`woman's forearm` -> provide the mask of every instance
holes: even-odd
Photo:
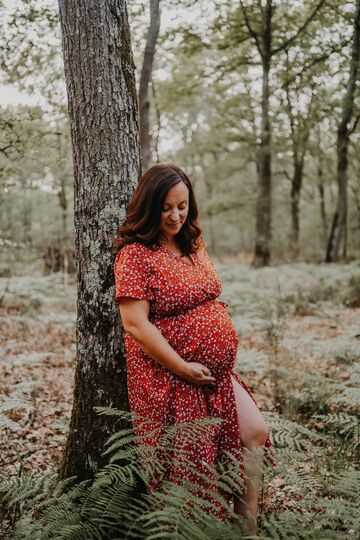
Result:
[[[149,321],[145,321],[140,324],[133,326],[127,330],[128,332],[143,351],[150,357],[168,369],[181,377],[186,376],[188,369],[188,364],[170,345],[158,328]]]

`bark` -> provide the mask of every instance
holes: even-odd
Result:
[[[62,224],[62,237],[63,241],[65,241],[67,237],[67,210],[68,206],[66,194],[65,179],[64,175],[60,173],[60,188],[58,194],[59,205],[61,210]]]
[[[296,161],[294,168],[294,172],[292,180],[291,197],[291,214],[292,218],[291,223],[291,248],[292,254],[295,258],[299,256],[300,249],[299,248],[300,224],[300,203],[301,191],[303,176],[303,158]]]
[[[325,205],[325,194],[324,185],[323,183],[319,183],[318,190],[319,188],[320,202],[320,208],[321,222],[323,234],[322,236],[324,240],[326,238],[327,226],[326,206]]]
[[[145,169],[149,167],[151,156],[151,150],[150,146],[151,142],[149,115],[149,85],[151,78],[152,69],[155,52],[156,43],[160,27],[160,0],[150,0],[150,23],[148,31],[142,68],[141,72],[139,90],[140,129],[140,137],[142,160],[142,167]]]
[[[320,199],[320,214],[321,220],[322,236],[321,240],[323,247],[326,243],[327,231],[327,220],[325,200],[325,191],[323,171],[323,167],[322,152],[320,144],[320,130],[318,130],[318,162],[317,169],[318,183],[318,187]]]
[[[343,242],[343,256],[346,256],[347,222],[348,203],[347,202],[348,180],[348,150],[351,132],[349,125],[352,117],[357,80],[358,80],[360,52],[360,0],[357,0],[354,21],[354,28],[352,42],[351,60],[349,77],[343,102],[342,115],[337,134],[337,173],[338,195],[336,208],[328,241],[326,255],[326,262],[334,262],[338,261],[341,242]]]
[[[153,145],[154,145],[154,150],[156,157],[156,161],[160,163],[159,146],[159,138],[161,127],[161,112],[158,105],[157,95],[156,93],[155,86],[153,78],[151,80],[151,84],[153,100],[155,110],[156,120],[156,130],[155,137]]]
[[[271,128],[269,112],[269,99],[270,95],[269,82],[269,78],[271,62],[271,32],[272,4],[271,0],[267,0],[263,13],[262,54],[262,94],[261,107],[262,111],[261,136],[258,163],[258,194],[256,210],[256,235],[253,266],[263,266],[269,264],[270,260],[271,246],[271,202],[272,182],[271,159]]]
[[[25,188],[24,193],[24,200],[23,207],[22,218],[24,233],[23,239],[27,245],[32,246],[33,241],[32,236],[32,197],[31,188]]]
[[[63,170],[64,160],[61,137],[62,137],[62,133],[59,131],[56,132],[57,138],[58,154],[59,158],[59,162],[61,169],[59,172],[59,178],[60,184],[58,194],[58,199],[61,212],[62,222],[62,239],[65,243],[67,236],[67,218],[68,204],[66,192],[66,176]]]
[[[113,256],[111,250],[112,239],[125,214],[127,204],[136,186],[140,172],[140,153],[139,146],[136,89],[134,76],[135,68],[132,55],[126,5],[125,0],[61,0],[60,15],[74,166],[75,228],[75,243],[77,259],[77,344],[74,400],[69,433],[60,470],[60,478],[76,475],[80,479],[91,478],[104,461],[102,455],[104,442],[115,429],[114,416],[100,416],[93,408],[97,406],[125,409],[127,404],[123,332],[114,298]]]

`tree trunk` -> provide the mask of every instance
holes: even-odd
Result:
[[[318,130],[317,137],[317,143],[318,141],[317,150],[317,167],[318,187],[320,199],[320,213],[322,230],[321,245],[325,248],[326,244],[327,230],[327,220],[325,200],[325,192],[323,170],[323,161],[322,150],[320,144],[320,136],[321,138],[320,130]]]
[[[325,197],[324,183],[319,183],[318,187],[319,191],[320,199],[320,210],[322,229],[323,233],[322,234],[322,239],[323,243],[326,238],[327,228],[327,218],[326,214]]]
[[[59,175],[60,184],[58,193],[58,197],[59,205],[61,210],[62,224],[62,235],[61,239],[65,244],[67,237],[67,213],[68,205],[66,193],[66,186],[65,173],[63,169],[64,165],[64,158],[61,139],[62,135],[62,131],[57,131],[56,134],[57,138],[58,154],[59,162],[60,166]]]
[[[111,251],[112,238],[125,214],[127,204],[136,186],[140,172],[140,156],[138,134],[137,99],[126,4],[125,0],[61,0],[60,15],[74,166],[75,195],[75,243],[77,258],[77,344],[74,400],[69,433],[60,470],[60,478],[76,475],[79,480],[90,478],[105,461],[101,455],[104,442],[115,429],[115,417],[97,415],[94,406],[127,408],[125,365],[122,329],[114,296],[113,257]]]
[[[292,180],[291,195],[291,213],[292,217],[291,238],[291,248],[292,254],[295,258],[299,256],[299,247],[300,225],[300,218],[299,220],[300,210],[299,208],[300,204],[300,196],[302,184],[303,174],[303,158],[295,162],[294,172]]]
[[[340,245],[343,240],[343,255],[346,254],[346,242],[347,212],[348,208],[347,199],[348,171],[348,149],[350,137],[350,132],[349,125],[352,116],[357,79],[358,79],[360,52],[360,0],[357,0],[354,21],[354,27],[352,43],[351,63],[350,68],[349,78],[343,103],[342,116],[338,130],[337,139],[337,170],[338,196],[336,210],[333,219],[330,235],[328,241],[326,256],[326,262],[337,262],[339,255]]]
[[[154,81],[152,77],[151,79],[151,86],[152,90],[153,102],[155,110],[156,118],[156,130],[155,137],[153,145],[154,145],[154,150],[156,157],[156,161],[160,163],[159,146],[159,139],[161,127],[161,112],[158,105],[157,98]]]
[[[31,187],[27,188],[25,186],[24,193],[24,201],[22,217],[24,232],[23,238],[25,242],[28,246],[32,246],[32,191]]]
[[[258,186],[258,194],[256,210],[256,233],[253,265],[257,267],[269,264],[271,251],[271,200],[272,182],[271,159],[271,129],[269,111],[269,78],[271,59],[271,25],[272,11],[271,0],[267,0],[266,6],[263,11],[262,65],[263,72],[262,89],[262,100],[261,104],[262,110],[261,137],[258,162],[259,163]]]
[[[287,112],[289,120],[293,155],[293,173],[291,181],[291,220],[290,249],[292,257],[296,259],[299,255],[300,251],[299,247],[300,227],[300,205],[304,168],[304,161],[309,139],[312,114],[312,107],[314,95],[313,91],[307,113],[301,116],[299,114],[297,122],[294,113],[294,108],[291,96],[290,83],[286,82],[285,88],[287,107]],[[291,81],[291,76],[289,56],[287,50],[286,55],[286,75],[287,81]],[[297,100],[300,101],[299,91],[299,87],[296,87]]]
[[[148,168],[151,160],[150,137],[149,106],[149,84],[151,79],[151,75],[155,51],[156,43],[160,27],[160,0],[150,0],[150,23],[148,31],[143,62],[140,79],[139,92],[140,127],[140,137],[142,160],[142,166],[144,169]]]
[[[65,243],[67,236],[67,210],[68,206],[67,202],[65,182],[65,178],[63,174],[61,174],[60,179],[60,188],[58,194],[59,205],[61,210],[62,224],[62,239]]]

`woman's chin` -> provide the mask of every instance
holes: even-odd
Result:
[[[176,227],[170,226],[167,227],[167,229],[168,233],[174,235],[178,233],[181,229],[181,225],[177,225]]]

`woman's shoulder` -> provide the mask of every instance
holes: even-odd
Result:
[[[138,241],[134,241],[136,242],[131,242],[127,243],[120,248],[119,252],[135,252],[147,250],[147,249],[146,245]]]
[[[136,241],[136,242],[127,243],[121,247],[117,253],[115,258],[115,262],[125,258],[128,259],[146,259],[149,253],[151,253],[150,248],[141,242]]]
[[[201,259],[205,265],[209,266],[209,265],[214,268],[215,268],[214,262],[209,254],[207,250],[207,246],[206,245],[202,245],[199,249],[198,251],[198,255],[199,259]]]
[[[208,255],[207,252],[207,244],[206,244],[203,242],[202,241],[197,250],[197,254],[205,256]]]

